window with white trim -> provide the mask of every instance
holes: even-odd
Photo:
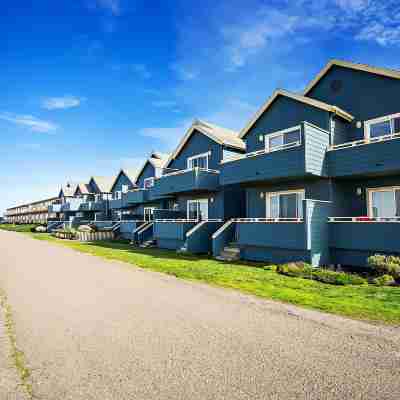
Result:
[[[266,193],[266,218],[303,218],[303,201],[305,197],[305,193],[304,190],[297,190],[295,191],[290,191],[274,192]]]
[[[195,200],[188,200],[187,203],[187,217],[188,219],[201,220],[207,220],[208,218],[208,199],[197,199]]]
[[[154,218],[154,213],[155,207],[145,207],[144,210],[144,220],[147,221],[152,221]]]
[[[154,177],[152,177],[144,179],[143,183],[144,189],[148,189],[154,186]]]
[[[400,133],[400,113],[396,113],[398,114],[394,114],[377,118],[371,120],[365,121],[365,139],[373,139],[378,137],[391,135],[395,134]]]
[[[122,197],[122,192],[120,191],[115,191],[113,194],[113,199],[116,200],[120,200]]]
[[[382,188],[367,189],[368,195],[368,209],[369,217],[374,218],[383,218],[400,217],[400,187],[386,187]]]
[[[208,169],[209,159],[210,152],[202,154],[201,154],[190,157],[187,160],[187,168],[189,169],[200,168],[204,169]]]
[[[122,192],[123,193],[127,193],[129,189],[129,185],[125,185],[127,184],[121,186],[123,187],[121,188]]]
[[[266,152],[270,152],[280,150],[301,144],[301,127],[299,126],[294,127],[266,135],[265,136],[265,148]]]

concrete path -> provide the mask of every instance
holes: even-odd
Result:
[[[144,271],[122,263],[109,262],[46,242],[40,242],[19,234],[0,231],[0,286],[4,288],[13,307],[19,344],[25,353],[33,374],[34,394],[41,399],[87,400],[92,399],[194,400],[221,399],[400,399],[400,332],[396,329],[384,328],[258,299],[235,292],[178,280],[161,274]]]

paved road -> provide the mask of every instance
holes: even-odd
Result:
[[[0,284],[6,291],[14,311],[19,345],[25,352],[33,372],[35,394],[42,399],[99,399],[188,400],[225,399],[400,399],[400,332],[395,329],[375,327],[371,325],[261,300],[230,291],[182,281],[160,274],[137,269],[122,263],[110,262],[14,233],[0,231]]]

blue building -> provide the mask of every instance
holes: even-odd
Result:
[[[272,95],[240,133],[240,138],[246,142],[246,154],[222,164],[220,179],[222,186],[240,184],[246,190],[246,217],[229,220],[214,236],[214,254],[219,255],[230,241],[234,241],[241,258],[276,263],[303,260],[314,265],[329,264],[364,265],[369,255],[377,253],[400,253],[397,230],[400,222],[399,159],[400,116],[395,97],[400,85],[400,72],[334,60],[322,70],[301,95],[279,89]]]

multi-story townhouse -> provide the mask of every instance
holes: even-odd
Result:
[[[219,255],[228,242],[234,240],[242,258],[276,263],[303,260],[315,265],[328,264],[364,265],[369,255],[376,253],[388,253],[395,254],[400,252],[398,233],[400,210],[399,172],[400,114],[395,98],[400,86],[400,72],[333,60],[323,69],[301,95],[279,90],[272,95],[241,132],[240,136],[246,143],[246,154],[221,164],[220,185],[240,184],[246,191],[246,217],[229,220],[213,237],[213,250],[215,255]]]
[[[49,218],[53,216],[48,210],[50,206],[58,201],[58,197],[54,197],[21,205],[11,208],[7,209],[5,215],[7,222],[21,224],[25,223],[30,224],[46,224]]]
[[[188,130],[165,164],[162,175],[155,179],[152,194],[160,198],[164,197],[168,199],[168,209],[154,210],[154,240],[160,248],[187,250],[196,253],[211,252],[211,236],[222,224],[224,220],[240,214],[244,203],[244,197],[240,188],[236,186],[230,186],[220,187],[219,176],[220,162],[225,158],[240,154],[244,151],[245,147],[244,143],[235,132],[202,121],[196,120]]]

